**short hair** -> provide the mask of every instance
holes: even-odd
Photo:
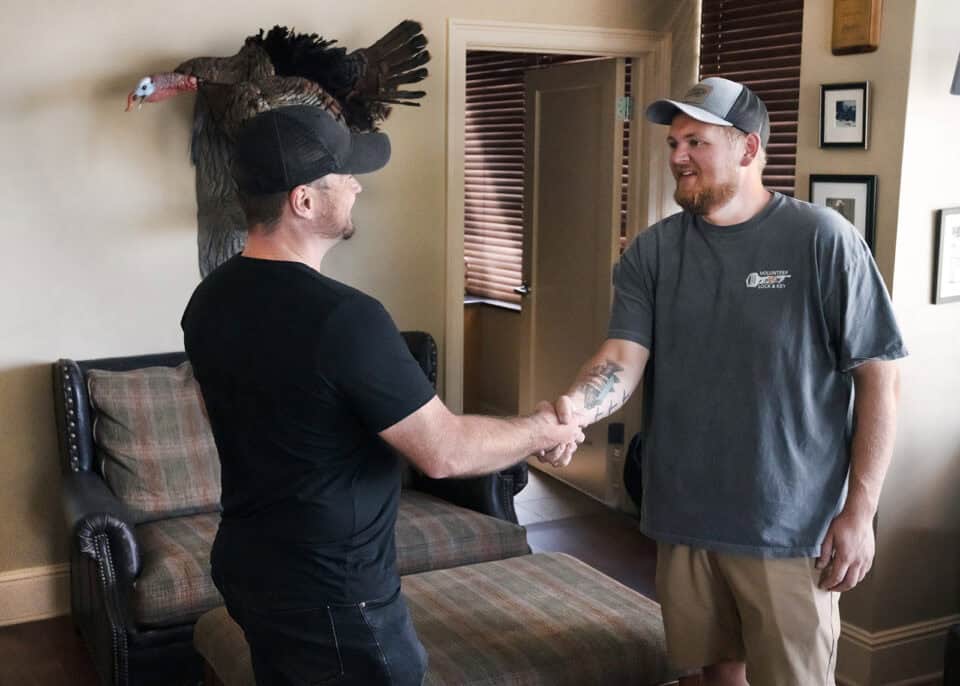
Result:
[[[238,190],[238,201],[245,215],[248,230],[257,225],[263,225],[268,233],[274,228],[282,215],[283,207],[289,195],[289,191],[260,195],[253,195]]]
[[[245,215],[247,224],[247,230],[256,225],[263,225],[267,233],[271,232],[276,226],[282,215],[284,205],[293,189],[269,194],[250,194],[238,189],[238,201]],[[322,176],[306,185],[319,189],[328,189],[330,185],[327,176]]]

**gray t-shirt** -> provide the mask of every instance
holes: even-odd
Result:
[[[641,233],[625,252],[614,273],[615,294],[608,336],[640,343],[653,352],[647,368],[647,430],[643,453],[642,530],[654,539],[719,551],[766,557],[816,556],[830,522],[844,504],[852,427],[852,378],[849,371],[864,361],[894,359],[907,355],[885,287],[865,242],[838,213],[775,193],[765,208],[751,220],[735,226],[716,227],[687,212],[676,213]]]

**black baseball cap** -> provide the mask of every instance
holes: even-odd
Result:
[[[766,106],[756,94],[743,84],[718,77],[710,77],[693,86],[680,100],[660,99],[649,105],[646,111],[646,118],[653,123],[670,125],[677,114],[681,112],[699,121],[720,126],[732,126],[746,133],[758,133],[761,139],[762,145],[766,149],[770,133],[769,117]]]
[[[315,106],[288,106],[260,113],[247,122],[238,133],[234,144],[233,174],[240,190],[251,195],[262,195],[287,191],[331,173],[346,174],[362,174],[379,170],[389,161],[391,150],[389,139],[383,132],[353,133],[327,111]]]

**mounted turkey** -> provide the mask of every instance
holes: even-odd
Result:
[[[239,52],[229,57],[200,57],[186,61],[170,72],[143,77],[128,97],[127,108],[147,102],[157,102],[185,92],[197,92],[190,156],[196,168],[199,265],[203,277],[243,247],[246,220],[236,198],[236,188],[230,172],[232,136],[247,119],[263,111],[290,105],[314,105],[329,111],[351,128],[360,131],[373,130],[388,115],[392,104],[417,106],[425,91],[399,90],[403,85],[417,83],[427,77],[426,63],[431,59],[419,23],[406,19],[369,47],[349,52],[314,34],[299,34],[280,26],[247,38]]]

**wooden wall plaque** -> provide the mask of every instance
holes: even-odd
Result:
[[[882,8],[882,0],[834,0],[833,24],[831,49],[833,54],[838,55],[876,51],[879,45]]]

